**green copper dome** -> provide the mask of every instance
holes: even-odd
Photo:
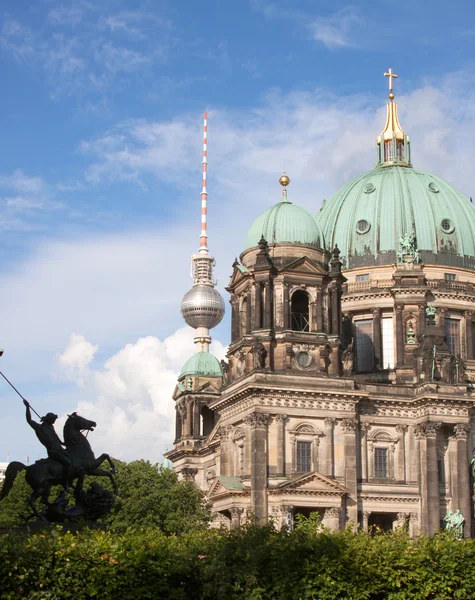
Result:
[[[244,249],[246,250],[257,246],[262,236],[269,244],[284,243],[295,243],[319,247],[323,247],[323,237],[319,227],[310,213],[305,209],[287,201],[284,194],[284,200],[267,209],[253,223],[247,235]]]
[[[421,263],[475,268],[475,209],[469,200],[454,187],[439,177],[410,167],[384,164],[360,176],[345,186],[323,205],[316,215],[316,221],[320,226],[329,249],[337,244],[341,251],[341,258],[345,268],[395,263],[400,235],[414,236]]]
[[[185,363],[179,376],[178,381],[182,380],[187,376],[198,376],[221,377],[223,375],[220,363],[216,357],[209,353],[204,351],[200,351],[194,355]]]

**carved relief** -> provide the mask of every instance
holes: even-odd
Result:
[[[454,426],[454,432],[457,440],[458,439],[462,439],[467,440],[471,429],[469,425],[460,423]]]
[[[341,430],[345,433],[355,433],[357,424],[356,419],[343,419],[340,423]]]
[[[266,427],[268,423],[270,414],[255,412],[246,416],[244,420],[245,424],[254,427]]]

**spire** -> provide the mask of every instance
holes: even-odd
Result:
[[[201,222],[200,245],[198,253],[192,256],[192,268],[193,286],[182,299],[181,310],[185,322],[196,330],[195,342],[202,351],[208,352],[211,339],[209,330],[219,324],[224,315],[224,302],[220,294],[215,288],[215,283],[213,275],[214,258],[208,254],[207,239],[207,188],[206,184],[207,176],[207,113],[204,112],[204,133],[202,171],[201,212]]]
[[[397,104],[394,100],[395,96],[393,89],[393,79],[398,78],[398,75],[393,73],[391,68],[383,75],[389,78],[389,101],[387,105],[387,114],[386,123],[383,131],[377,139],[378,153],[377,157],[379,165],[391,165],[396,164],[400,165],[411,166],[410,147],[410,139],[402,128],[399,122],[397,110]]]
[[[284,169],[283,175],[279,178],[279,182],[283,188],[282,193],[282,202],[288,202],[287,197],[287,189],[286,189],[289,184],[291,180],[290,179],[287,175],[285,170]]]
[[[200,254],[208,254],[207,243],[207,113],[205,110],[204,114],[203,137],[203,148],[202,171],[202,181],[201,204],[201,221]]]

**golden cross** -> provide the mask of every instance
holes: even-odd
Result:
[[[389,68],[389,72],[388,73],[384,73],[384,77],[385,76],[389,77],[389,89],[391,93],[393,90],[393,78],[398,78],[398,76],[397,74],[393,74],[392,69],[393,68]]]

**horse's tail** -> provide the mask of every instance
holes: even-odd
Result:
[[[1,491],[0,496],[0,501],[4,499],[9,493],[19,472],[27,468],[23,463],[17,461],[9,463],[5,473],[5,477]]]

